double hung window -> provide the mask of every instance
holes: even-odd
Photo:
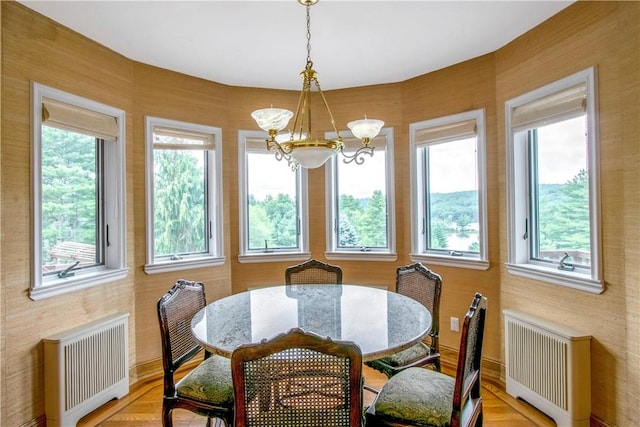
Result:
[[[145,272],[152,273],[223,264],[222,207],[221,129],[214,127],[146,116],[147,228],[147,261]]]
[[[119,280],[126,276],[125,219],[125,111],[39,84],[32,83],[32,136],[34,216],[33,235],[34,239],[33,278],[30,293],[31,299],[40,299],[91,286]]]
[[[279,161],[274,152],[267,150],[264,132],[239,131],[239,183],[240,193],[239,200],[240,222],[240,262],[258,262],[308,259],[308,237],[307,170],[301,167],[293,171],[284,160]]]
[[[354,161],[345,163],[342,155],[333,156],[327,163],[326,176],[327,259],[396,260],[395,239],[395,215],[393,191],[393,128],[383,128],[379,134],[369,142],[369,146],[374,148],[373,156],[364,155],[362,165]],[[345,146],[344,151],[347,156],[352,156],[363,144],[349,132],[342,133]],[[327,134],[326,138],[335,138],[335,134]]]
[[[412,259],[435,264],[477,269],[486,269],[489,265],[487,257],[486,195],[485,137],[484,109],[466,112],[410,124],[412,232]]]
[[[591,68],[506,102],[508,165],[508,269],[511,273],[592,292],[602,292],[599,249],[598,154],[596,134],[595,71]]]

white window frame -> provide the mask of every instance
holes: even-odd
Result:
[[[39,300],[94,286],[113,282],[125,278],[129,272],[126,263],[126,187],[125,111],[82,97],[34,82],[31,83],[32,154],[33,188],[33,246],[32,279],[29,295],[32,300]],[[42,154],[42,111],[43,97],[73,105],[105,115],[113,117],[117,124],[117,136],[115,141],[105,141],[104,146],[104,214],[105,222],[108,226],[108,239],[109,245],[105,245],[104,265],[75,270],[72,276],[61,278],[54,276],[43,277],[42,272],[43,255],[42,250]]]
[[[145,116],[145,140],[146,150],[145,154],[146,190],[146,263],[144,267],[145,273],[152,274],[221,265],[225,262],[223,250],[224,237],[223,233],[222,200],[222,132],[221,128],[211,126],[149,116]],[[179,131],[191,132],[212,135],[214,148],[206,151],[208,164],[206,180],[206,202],[208,223],[210,223],[208,249],[207,253],[183,256],[178,259],[169,259],[165,257],[155,258],[154,227],[154,130],[156,126],[175,129]]]
[[[336,227],[337,221],[337,207],[338,199],[336,183],[337,162],[343,162],[344,158],[341,154],[335,155],[325,163],[325,173],[326,235],[326,248],[325,257],[329,260],[393,261],[397,260],[396,245],[395,211],[394,150],[394,131],[392,127],[384,127],[376,138],[385,138],[385,189],[387,225],[387,248],[367,248],[363,250],[346,250],[338,247],[337,231]],[[355,138],[351,131],[339,131],[343,139]],[[327,132],[325,138],[334,140],[337,136],[335,132]],[[381,149],[375,148],[373,153],[374,157]],[[367,161],[366,154],[363,161]]]
[[[291,250],[268,250],[263,251],[249,250],[248,235],[248,200],[247,157],[248,150],[247,143],[261,141],[264,146],[264,151],[268,153],[265,139],[265,132],[255,131],[239,130],[238,135],[238,171],[239,193],[239,212],[240,216],[239,229],[239,254],[238,259],[240,263],[251,263],[306,260],[310,258],[309,243],[308,184],[308,174],[305,168],[300,167],[294,172],[297,185],[297,191],[296,198],[298,207],[299,239],[299,245],[297,249]],[[285,160],[276,163],[276,167],[291,168]],[[268,152],[271,155],[275,156],[275,152]],[[264,179],[271,179],[268,175]]]
[[[412,260],[431,264],[481,270],[487,270],[490,264],[488,258],[487,196],[486,161],[485,114],[484,108],[427,120],[410,124],[409,128],[410,138],[411,202],[411,222],[412,250],[410,255]],[[416,142],[416,136],[419,131],[460,122],[466,122],[475,120],[476,130],[476,158],[479,226],[478,235],[479,250],[477,255],[465,253],[448,254],[431,251],[426,247],[425,234],[427,225],[425,207],[425,191],[424,187],[425,177],[428,171],[420,161],[420,150],[430,144]]]
[[[505,120],[507,141],[507,224],[508,260],[506,264],[507,271],[512,274],[593,293],[603,293],[601,248],[600,235],[600,202],[598,128],[596,80],[596,67],[591,67],[505,102]],[[528,206],[529,196],[527,175],[526,132],[513,130],[512,119],[514,109],[539,99],[580,84],[586,85],[586,108],[588,132],[587,147],[590,211],[591,267],[588,274],[577,270],[567,271],[558,269],[556,265],[547,266],[531,262],[528,241],[522,237],[527,232],[525,219],[528,218]]]

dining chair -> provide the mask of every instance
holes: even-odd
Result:
[[[389,356],[365,363],[369,366],[385,374],[389,378],[401,371],[410,367],[425,367],[430,366],[440,373],[441,368],[439,348],[439,311],[442,283],[442,277],[418,262],[413,264],[398,267],[396,271],[396,292],[414,299],[423,304],[429,311],[432,317],[432,327],[425,342],[420,342],[407,349]]]
[[[157,308],[162,344],[164,379],[162,409],[163,427],[173,426],[172,411],[178,408],[188,410],[207,417],[207,427],[212,426],[211,418],[221,419],[227,426],[231,426],[233,419],[233,388],[229,359],[212,354],[205,350],[203,361],[176,383],[174,376],[179,368],[198,354],[203,348],[195,341],[191,331],[191,320],[196,313],[207,305],[203,283],[184,280],[179,280],[158,300]]]
[[[363,426],[362,387],[362,357],[360,349],[355,343],[348,341],[336,341],[296,328],[259,343],[241,345],[232,352],[231,362],[234,391],[235,427],[264,427],[268,426],[311,427],[359,427]]]
[[[292,266],[286,268],[285,273],[285,283],[289,285],[302,284],[342,284],[342,270],[340,266],[332,265],[315,259],[311,259],[300,264]]]
[[[391,426],[411,426],[454,427],[481,426],[483,422],[481,388],[481,358],[487,306],[487,298],[476,292],[463,321],[456,374],[455,378],[433,370],[414,367],[405,370],[393,376],[383,385],[374,401],[366,412],[366,425],[370,427]]]

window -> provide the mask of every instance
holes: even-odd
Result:
[[[147,263],[144,270],[147,274],[223,264],[224,260],[223,254],[222,217],[222,199],[221,132],[219,128],[146,116],[147,254]]]
[[[239,199],[240,223],[240,262],[289,261],[309,258],[308,237],[307,170],[301,167],[294,171],[288,166],[286,161],[279,161],[273,151],[267,151],[264,132],[239,131],[239,181],[240,195]]]
[[[603,292],[599,252],[598,154],[596,132],[595,70],[590,68],[506,102],[508,181],[508,271],[514,274],[597,293]]]
[[[410,125],[412,231],[412,259],[433,264],[486,270],[489,266],[487,252],[485,137],[484,110],[475,110],[467,112],[428,120]]]
[[[365,156],[362,165],[353,161],[346,164],[342,155],[333,156],[326,164],[326,183],[327,259],[395,260],[397,256],[395,252],[395,214],[393,192],[393,128],[383,128],[378,136],[372,139],[368,145],[374,148],[373,156]],[[342,135],[345,146],[344,150],[347,155],[353,155],[363,144],[349,132],[344,131]],[[335,133],[327,133],[326,138],[336,138]]]
[[[124,111],[33,82],[32,87],[32,146],[34,214],[33,235],[34,239],[33,280],[30,291],[30,298],[37,300],[88,287],[121,279],[126,276],[125,170]]]

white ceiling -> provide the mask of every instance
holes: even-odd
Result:
[[[228,85],[299,90],[302,84],[299,75],[306,63],[306,9],[295,0],[267,1],[94,1],[18,0],[23,4],[133,60]],[[323,90],[398,82],[461,62],[496,50],[570,5],[574,1],[409,1],[321,0],[311,10],[311,56]]]

